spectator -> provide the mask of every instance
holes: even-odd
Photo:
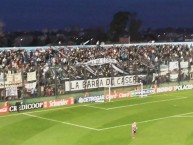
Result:
[[[32,72],[36,70],[39,76],[40,86],[46,87],[46,85],[51,86],[56,83],[60,84],[64,83],[64,80],[91,79],[101,77],[106,77],[128,75],[136,75],[143,74],[148,75],[152,77],[154,73],[159,72],[159,67],[163,65],[168,65],[172,61],[176,61],[189,62],[189,66],[193,64],[193,53],[192,46],[181,44],[176,45],[172,44],[162,44],[158,45],[154,44],[148,45],[140,45],[120,46],[116,46],[90,47],[82,46],[79,48],[70,48],[68,49],[60,48],[56,50],[52,48],[48,49],[39,48],[35,50],[30,50],[29,52],[25,49],[20,49],[0,50],[0,64],[2,68],[4,68],[6,75],[10,69],[12,73],[24,72],[24,78],[26,81],[28,72]],[[87,62],[94,61],[100,58],[105,58],[112,61],[113,59],[117,63],[107,62],[103,62],[99,65],[86,65]],[[168,81],[168,74],[158,76],[158,82],[164,82]],[[46,89],[46,95],[52,95],[53,86]],[[187,80],[188,78],[186,74],[182,73],[181,75],[184,80]],[[144,80],[144,82],[150,83],[150,80]]]

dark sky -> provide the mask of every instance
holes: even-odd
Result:
[[[193,0],[0,0],[0,18],[5,24],[5,31],[30,30],[40,30],[44,28],[54,29],[55,28],[63,29],[64,27],[71,26],[91,27],[96,26],[102,26],[106,28],[108,27],[112,19],[114,14],[119,11],[125,11],[136,12],[138,16],[143,22],[142,28],[146,28],[151,27],[155,28],[172,26],[173,27],[193,27]]]

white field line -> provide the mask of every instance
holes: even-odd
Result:
[[[90,107],[91,106],[92,108],[96,108],[105,110],[109,110],[106,108],[92,106],[94,104],[86,104],[88,105],[83,104],[79,105],[76,104],[72,106],[65,106],[54,108],[45,109],[39,110],[28,111],[27,113],[32,113],[43,112],[50,111],[54,110],[52,111],[56,110],[60,110],[64,109],[73,108],[85,106]],[[16,114],[0,115],[0,118],[8,117],[22,115],[20,113],[16,113]],[[114,102],[125,101],[123,100],[115,100]],[[103,103],[97,103],[100,104],[108,103],[110,102],[105,102]],[[129,98],[132,99],[138,99],[136,98]],[[110,103],[112,103],[111,101]]]
[[[41,119],[54,122],[61,123],[69,125],[78,127],[87,129],[97,131],[102,131],[111,129],[118,128],[131,125],[131,123],[127,124],[126,124],[115,126],[104,128],[99,129],[95,128],[93,128],[85,126],[74,124],[66,122],[59,121],[52,119],[42,117],[33,115],[32,114],[24,113],[19,113],[17,114],[13,114],[10,116],[19,115],[23,115],[23,114],[27,116],[31,116],[32,117]],[[138,124],[152,122],[152,121],[156,121],[165,119],[175,117],[185,117],[189,115],[187,114],[193,114],[193,112],[190,112],[186,113],[174,115],[164,117],[152,119],[150,120],[146,120],[138,122],[137,122]]]
[[[55,108],[47,109],[38,110],[28,111],[25,113],[32,113],[43,112],[55,110],[60,110],[64,109],[73,108],[84,106],[85,105],[74,105],[72,106],[64,106]],[[17,113],[15,114],[1,115],[0,118],[7,117],[15,116],[20,115],[21,115],[21,113]]]
[[[90,104],[86,105],[85,104],[77,105],[76,104],[72,106],[65,106],[54,108],[45,109],[39,110],[28,111],[27,113],[32,113],[43,112],[55,110],[60,110],[64,109],[73,108],[84,106],[91,106],[94,104]],[[22,115],[20,113],[16,113],[16,114],[0,115],[0,118],[9,117],[13,116]],[[114,103],[123,101],[127,101],[125,100],[113,100],[115,101],[108,102],[98,103],[100,106],[100,104],[109,103]],[[130,97],[129,100],[132,99],[139,99],[139,97]],[[98,108],[99,109],[103,107],[91,107],[94,108]],[[148,98],[151,97],[156,97],[154,96],[147,96]],[[108,108],[103,108],[104,110],[108,110]],[[169,95],[167,96],[171,96],[173,95]]]
[[[158,118],[147,120],[142,121],[138,122],[137,123],[137,124],[146,123],[150,122],[155,121],[161,120],[174,117],[178,117],[184,115],[192,114],[193,112],[190,112],[186,113],[175,115],[168,116],[164,117]],[[127,124],[126,124],[115,126],[104,128],[99,129],[97,130],[102,131],[112,129],[118,128],[131,125],[131,123]]]
[[[187,117],[193,117],[193,112],[192,114],[190,113],[187,114],[179,115],[174,116],[177,117],[182,117],[180,118]]]
[[[189,116],[186,115],[184,116],[174,116],[176,117],[183,118],[187,118],[190,117],[189,118],[193,117],[193,116]]]
[[[72,108],[81,107],[85,106],[88,107],[96,108],[106,110],[108,109],[100,107],[94,106],[90,106],[94,104],[90,104],[84,105],[86,104],[82,104],[80,105],[66,106],[59,107],[57,108],[45,109],[39,110],[27,111],[28,114],[31,113],[44,112],[49,111],[60,110]],[[21,113],[17,113],[15,114],[1,115],[0,114],[0,118],[9,117],[14,116],[21,115]]]
[[[97,131],[102,131],[111,129],[118,128],[131,125],[131,123],[127,124],[126,124],[115,126],[104,128],[99,129],[95,128],[93,128],[85,126],[74,124],[66,122],[64,122],[52,119],[42,117],[33,115],[32,114],[22,113],[22,114],[36,118],[42,119],[54,122],[61,123],[69,125],[78,127],[87,129]],[[158,118],[147,120],[141,121],[136,123],[138,123],[138,124],[151,122],[165,119],[175,117],[183,117],[189,114],[192,114],[193,112],[187,112],[189,113],[185,113],[174,115],[164,117]],[[192,115],[191,117],[193,117]]]
[[[44,112],[49,111],[60,110],[72,108],[81,107],[86,105],[84,104],[80,105],[76,105],[68,106],[64,106],[53,108],[45,109],[37,110],[29,111],[25,112],[29,114],[30,113],[32,113]],[[17,113],[15,114],[1,115],[0,118],[7,117],[15,116],[20,115],[21,115],[21,113]],[[86,106],[91,105],[93,104],[89,104]]]
[[[132,99],[132,100],[135,99],[142,99],[138,97],[132,97],[128,98],[128,100],[116,100],[108,102],[98,103],[99,104],[94,104],[82,105],[85,106],[92,108],[95,108],[103,110],[111,110],[111,108],[97,107],[101,104],[108,103],[112,103],[121,102],[122,101],[123,102],[128,101]],[[175,98],[180,99],[182,98],[179,98],[177,95]],[[153,96],[147,96],[148,98],[151,97],[155,97]],[[132,105],[134,104],[131,105],[136,106],[136,104]],[[182,99],[186,98],[188,97],[185,97]],[[122,108],[121,105],[120,107]],[[171,94],[170,96],[172,96]],[[129,106],[131,106],[130,104]],[[112,108],[114,108],[113,106]],[[94,105],[96,106],[93,106]]]
[[[164,102],[176,100],[186,99],[188,97],[183,97],[181,98],[169,99],[154,101],[148,102],[135,104],[127,105],[115,107],[107,108],[107,110],[117,109],[126,107],[135,106],[147,104],[155,103]]]
[[[32,113],[43,112],[50,111],[59,110],[71,108],[81,107],[84,106],[101,109],[104,110],[110,110],[120,108],[132,106],[134,106],[146,104],[157,102],[169,101],[181,99],[187,98],[189,97],[182,97],[184,98],[169,99],[165,100],[155,101],[143,103],[128,105],[116,107],[108,108],[104,108],[95,106],[91,106],[94,104],[90,104],[86,105],[85,104],[79,105],[68,106],[64,106],[57,108],[46,109],[38,110],[29,111],[26,113]],[[0,115],[0,118],[9,117],[13,116],[22,115],[19,113],[15,113],[17,114]],[[118,99],[117,101],[119,101]],[[102,104],[101,102],[100,104]]]
[[[83,105],[90,108],[94,108],[104,110],[108,110],[108,108],[99,107],[90,105]]]
[[[47,118],[34,115],[26,113],[21,113],[23,114],[31,117],[45,120],[53,122],[60,123],[68,125],[77,127],[91,130],[98,131],[98,129],[93,128],[85,126],[75,124],[67,122],[60,121],[52,119]]]
[[[63,106],[55,108],[50,108],[52,109],[48,108],[50,109],[39,110],[35,111],[36,110],[32,111],[26,113],[31,113],[42,112],[56,110],[60,110],[64,109],[73,108],[84,106],[85,105],[73,105],[71,106]]]

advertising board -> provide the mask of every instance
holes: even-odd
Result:
[[[20,111],[27,110],[32,110],[36,109],[43,108],[43,103],[41,102],[37,102],[37,103],[23,104],[20,105],[19,109]],[[15,105],[11,106],[9,106],[9,112],[16,112],[17,110],[17,106]]]
[[[58,99],[54,100],[46,101],[43,102],[43,107],[45,108],[56,107],[70,105],[74,104],[74,98],[65,98],[63,99]]]
[[[1,114],[5,114],[9,113],[9,107],[7,106],[0,106],[0,116]]]

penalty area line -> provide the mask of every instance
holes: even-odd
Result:
[[[186,113],[174,115],[164,117],[158,118],[147,120],[141,121],[136,123],[138,124],[151,122],[165,119],[169,118],[178,117],[185,115],[192,114],[193,112],[189,112],[187,113]],[[102,131],[112,129],[123,127],[131,125],[131,123],[127,124],[126,124],[115,126],[104,128],[99,129],[97,130]]]
[[[104,110],[109,110],[106,108],[100,107],[89,105],[83,105],[86,107],[99,109]]]
[[[99,131],[99,129],[89,127],[80,125],[67,122],[60,121],[52,119],[47,118],[34,115],[26,113],[22,113],[23,115],[30,116],[31,117],[40,119],[49,121],[53,122],[60,123],[72,126],[86,129],[97,131]]]
[[[183,115],[185,116],[181,115],[183,116],[178,115],[180,116],[176,116],[174,117],[181,118],[192,118],[193,116],[191,116]]]
[[[127,105],[115,107],[107,108],[107,110],[117,109],[122,108],[128,107],[141,105],[154,103],[165,102],[169,101],[178,100],[186,99],[188,97],[183,97],[181,98],[169,99],[154,101],[148,102],[135,104]]]

